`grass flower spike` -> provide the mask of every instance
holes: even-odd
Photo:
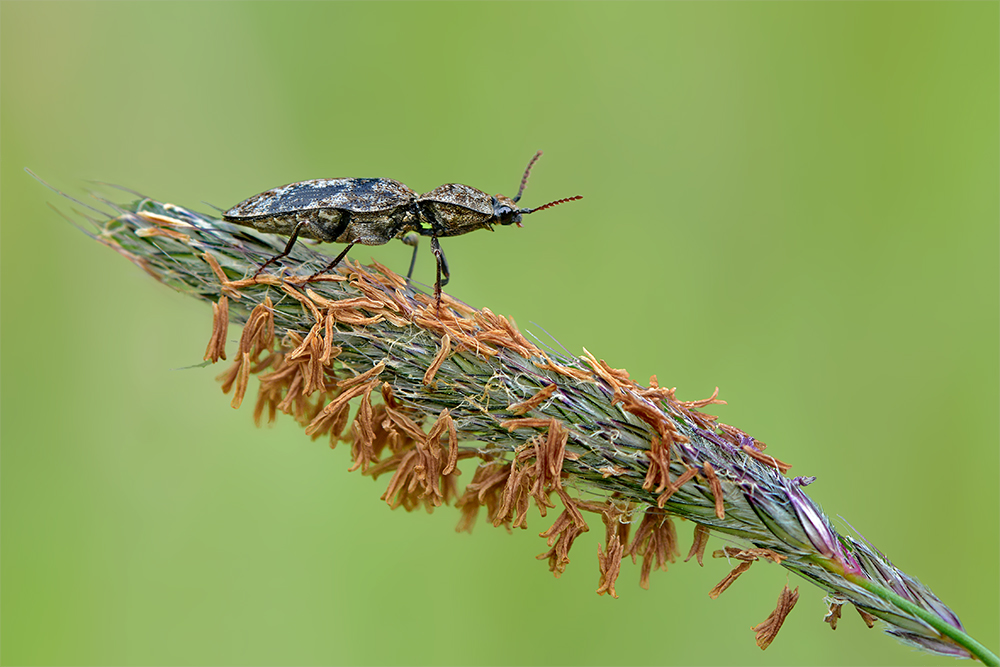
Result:
[[[167,204],[143,198],[92,218],[96,238],[167,286],[212,304],[214,316],[205,357],[207,362],[232,361],[220,378],[235,408],[247,400],[252,374],[260,380],[252,412],[258,422],[284,413],[297,421],[311,438],[349,447],[354,469],[373,478],[388,477],[383,501],[408,510],[453,505],[460,510],[458,530],[471,530],[481,515],[495,526],[525,529],[536,510],[540,517],[541,555],[557,578],[566,569],[574,540],[589,529],[585,513],[598,514],[607,529],[599,557],[598,594],[615,596],[622,559],[641,560],[640,585],[647,589],[652,571],[665,568],[682,556],[676,518],[693,524],[693,544],[684,559],[702,563],[709,534],[726,535],[729,546],[711,554],[734,562],[734,570],[710,592],[715,598],[757,561],[777,563],[824,590],[830,602],[826,622],[836,629],[843,605],[852,604],[869,626],[881,619],[894,637],[926,650],[998,665],[996,657],[966,634],[957,617],[928,588],[899,570],[870,544],[836,532],[825,514],[803,490],[814,478],[786,477],[791,466],[768,452],[763,442],[703,411],[719,401],[716,393],[702,400],[683,400],[653,377],[645,385],[588,352],[576,358],[526,338],[511,318],[469,306],[443,294],[440,306],[383,265],[342,264],[338,272],[307,280],[330,259],[299,243],[275,270],[252,278],[258,266],[282,250],[282,240]],[[773,614],[753,628],[758,646],[767,648],[797,601],[800,589],[783,588]],[[464,487],[459,484],[459,462],[475,458],[477,467]],[[229,324],[243,326],[238,348],[226,350]]]

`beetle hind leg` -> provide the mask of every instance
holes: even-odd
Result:
[[[313,228],[318,238],[325,242],[335,242],[343,233],[348,227],[350,223],[350,212],[345,211],[341,215],[335,226],[331,229],[323,225],[315,225]],[[336,256],[337,257],[324,268],[318,271],[308,278],[309,282],[322,274],[327,273],[337,266],[357,242],[349,242],[346,248]]]
[[[254,279],[263,272],[265,268],[282,258],[287,256],[293,248],[297,240],[299,233],[304,226],[308,225],[308,221],[300,221],[295,226],[284,249],[281,253],[270,258],[263,264],[257,270],[253,277]]]
[[[309,277],[307,281],[311,281],[323,274],[328,273],[338,265],[341,261],[354,246],[356,242],[350,242],[342,252],[337,255],[337,257],[324,268],[318,271]]]

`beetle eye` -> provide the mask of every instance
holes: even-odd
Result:
[[[515,222],[521,216],[516,215],[518,211],[508,206],[501,206],[496,209],[495,214],[501,225],[509,225]]]

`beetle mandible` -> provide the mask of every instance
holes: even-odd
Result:
[[[419,196],[404,184],[391,179],[371,178],[320,179],[293,183],[258,194],[238,204],[223,214],[224,220],[253,228],[259,231],[290,236],[282,253],[269,259],[257,271],[256,276],[269,265],[290,253],[298,237],[349,244],[332,262],[311,277],[333,270],[355,244],[382,245],[397,237],[414,248],[407,277],[408,283],[414,270],[419,236],[429,236],[436,263],[435,301],[440,304],[441,287],[448,283],[450,276],[447,261],[438,241],[438,237],[459,235],[480,229],[492,230],[494,225],[521,225],[522,216],[566,202],[583,198],[578,196],[556,200],[535,208],[517,208],[527,183],[531,169],[543,152],[539,151],[529,160],[516,197],[491,196],[480,190],[457,183],[446,184]]]

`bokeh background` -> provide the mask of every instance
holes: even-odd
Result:
[[[76,197],[103,180],[199,210],[227,206],[281,183],[317,177],[386,176],[423,191],[452,180],[511,195],[532,152],[545,149],[523,201],[528,206],[579,193],[586,199],[526,219],[524,226],[446,240],[456,297],[514,317],[525,330],[550,333],[575,354],[583,347],[643,380],[653,373],[685,399],[703,398],[721,386],[722,418],[763,440],[799,474],[820,477],[808,491],[847,530],[846,520],[905,571],[928,584],[987,646],[1000,648],[998,609],[998,178],[998,4],[992,3],[356,4],[352,3],[3,3],[0,7],[0,186],[2,190],[2,662],[13,664],[953,664],[952,660],[919,654],[864,626],[852,610],[831,633],[820,590],[774,566],[758,565],[717,601],[706,593],[730,569],[725,562],[676,564],[641,591],[636,566],[624,565],[617,600],[596,596],[598,529],[578,540],[568,572],[557,581],[539,560],[547,518],[511,535],[480,522],[472,536],[454,533],[457,512],[393,513],[379,499],[386,483],[347,473],[349,453],[312,442],[288,419],[254,429],[248,406],[234,412],[213,379],[220,369],[183,369],[200,362],[211,327],[208,307],[169,291],[62,220],[47,204],[72,214],[73,206],[25,174],[24,167]],[[801,586],[801,600],[771,648],[762,654],[748,629],[768,616],[785,581]],[[409,248],[395,243],[354,253],[405,271]],[[424,249],[416,277],[433,281],[433,260]],[[692,526],[680,525],[686,550]]]

